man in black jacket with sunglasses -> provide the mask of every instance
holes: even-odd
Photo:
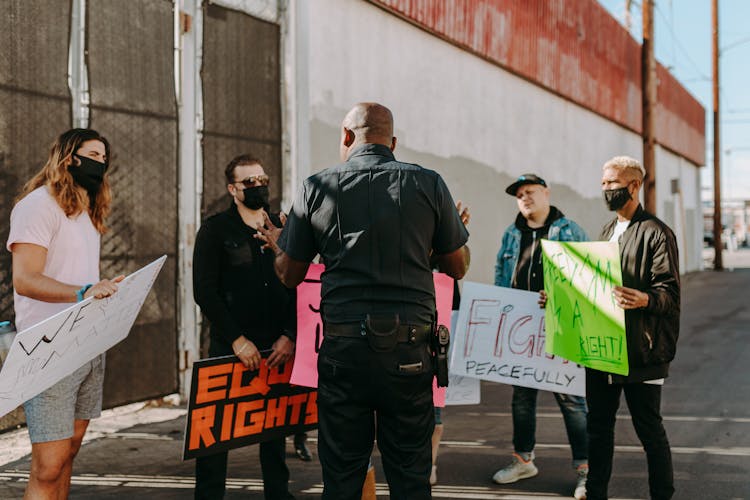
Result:
[[[280,282],[273,269],[273,252],[262,250],[260,242],[254,236],[269,215],[269,179],[258,159],[244,154],[233,159],[225,169],[227,189],[233,201],[228,209],[207,219],[197,234],[194,253],[194,298],[211,325],[209,356],[215,357],[235,354],[249,370],[259,369],[262,351],[270,351],[266,363],[271,367],[290,361],[293,355],[296,336],[296,291],[288,289]],[[285,462],[285,438],[280,438],[260,443],[260,458],[266,499],[283,500],[294,498],[288,491],[289,472]],[[216,499],[224,496],[228,453],[221,452],[196,459],[195,499]],[[281,223],[278,217],[271,215],[270,220]]]

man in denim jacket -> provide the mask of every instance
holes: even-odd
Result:
[[[588,239],[582,228],[562,214],[556,207],[550,206],[549,189],[543,179],[534,174],[524,174],[505,190],[508,194],[516,197],[519,211],[515,222],[506,229],[498,255],[495,271],[495,285],[538,292],[543,289],[543,274],[540,239],[561,241],[584,241]],[[513,398],[512,403],[514,452],[511,464],[493,474],[493,481],[499,484],[506,484],[537,475],[538,471],[533,462],[535,441],[537,389],[518,386],[513,386]],[[587,407],[584,397],[554,393],[563,415],[573,457],[573,466],[578,474],[574,498],[583,499],[586,493],[585,485],[588,469]]]

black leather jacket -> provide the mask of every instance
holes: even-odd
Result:
[[[643,210],[640,204],[628,227],[619,240],[623,285],[646,293],[650,296],[647,308],[626,310],[625,317],[629,367],[629,375],[625,377],[612,375],[612,382],[638,382],[663,378],[668,375],[669,362],[674,358],[679,334],[680,292],[678,249],[675,236],[671,229],[659,219]],[[609,240],[614,230],[616,218],[604,226],[600,239]]]

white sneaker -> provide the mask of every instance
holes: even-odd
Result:
[[[533,460],[524,461],[518,454],[514,453],[512,462],[504,468],[497,471],[493,476],[492,480],[498,484],[504,484],[513,483],[519,480],[536,476],[538,473],[538,468],[534,465]]]
[[[577,500],[586,500],[587,496],[586,486],[588,470],[588,465],[581,465],[576,469],[577,477],[577,482],[573,497]]]

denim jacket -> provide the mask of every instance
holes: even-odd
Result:
[[[494,284],[497,286],[510,287],[520,253],[521,231],[517,228],[514,222],[504,232],[500,249],[497,255],[495,270],[495,279]],[[587,241],[588,237],[583,229],[573,221],[563,216],[552,222],[549,228],[547,239],[558,241]]]

